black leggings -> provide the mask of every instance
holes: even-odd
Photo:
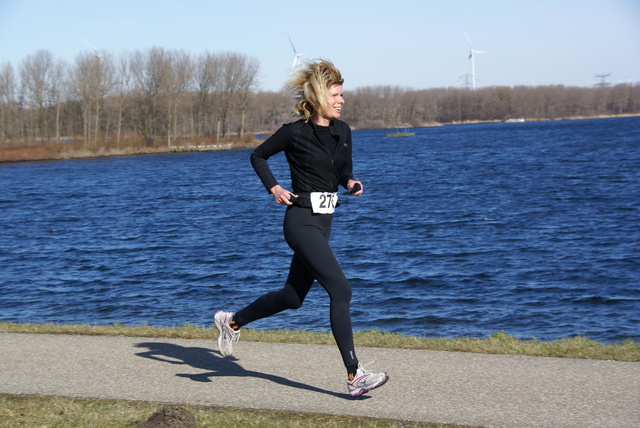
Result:
[[[350,302],[352,295],[350,284],[339,265],[329,245],[333,214],[313,214],[311,209],[292,206],[288,206],[284,222],[284,235],[287,243],[294,252],[287,281],[282,289],[265,294],[235,314],[234,319],[241,327],[253,321],[273,315],[287,309],[298,309],[302,304],[313,283],[317,280],[330,296],[330,321],[333,334],[346,367],[358,365],[354,347],[350,310]]]

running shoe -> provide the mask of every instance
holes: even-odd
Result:
[[[232,344],[239,339],[240,331],[232,329],[230,323],[233,319],[233,313],[229,312],[217,311],[214,316],[214,320],[216,327],[219,331],[218,344],[219,351],[224,358],[232,355]]]
[[[352,381],[347,381],[347,384],[349,392],[352,397],[356,397],[385,384],[389,378],[388,374],[385,372],[376,373],[365,370],[361,364],[358,364],[358,368],[354,378]]]

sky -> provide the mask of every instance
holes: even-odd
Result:
[[[304,60],[319,58],[329,59],[340,69],[345,79],[344,90],[367,86],[391,85],[412,89],[467,86],[471,84],[470,40],[473,49],[490,52],[474,56],[476,86],[559,85],[588,87],[602,81],[595,75],[610,74],[604,81],[611,83],[640,83],[640,0],[339,0],[308,1],[272,0],[102,0],[0,0],[0,65],[9,62],[16,72],[24,59],[42,49],[49,50],[55,57],[73,65],[78,54],[91,50],[86,41],[100,51],[111,51],[114,57],[155,47],[183,51],[193,54],[232,52],[255,58],[259,64],[259,89],[277,92],[289,76],[294,54],[289,38]]]

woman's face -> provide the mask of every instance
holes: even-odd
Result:
[[[315,118],[316,124],[323,126],[327,126],[331,120],[340,118],[342,106],[344,103],[342,85],[334,84],[329,89],[327,100],[327,105]]]

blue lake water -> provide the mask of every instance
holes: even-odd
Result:
[[[343,196],[334,221],[333,248],[353,286],[352,319],[356,330],[376,329],[417,336],[484,337],[502,330],[517,337],[551,340],[578,334],[606,342],[640,338],[640,118],[464,125],[417,129],[414,137],[388,138],[384,130],[354,130],[355,175],[364,182],[365,194],[359,198]],[[267,195],[249,163],[250,149],[232,151],[117,157],[99,159],[0,164],[0,320],[27,323],[149,324],[156,326],[172,326],[188,323],[209,327],[215,309],[236,310],[266,291],[281,287],[286,277],[291,254],[282,237],[283,209]],[[328,298],[322,287],[315,285],[302,308],[253,323],[253,328],[290,328],[329,331]],[[286,186],[289,174],[283,155],[269,161],[276,175]]]

